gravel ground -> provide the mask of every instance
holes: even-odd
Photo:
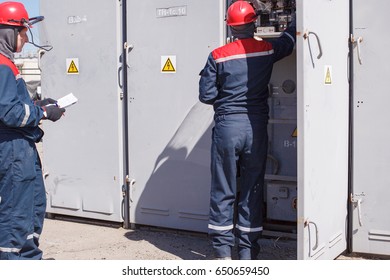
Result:
[[[58,219],[46,219],[43,232],[40,241],[40,247],[44,252],[44,259],[71,260],[99,260],[103,259],[116,260],[208,260],[213,258],[210,244],[206,234],[189,232],[159,229],[147,227],[141,227],[134,230],[125,229],[121,227],[83,223]],[[296,258],[296,249],[295,240],[279,239],[262,239],[261,244],[262,251],[260,255],[261,259],[277,260],[278,259],[289,259],[291,260]],[[234,252],[232,258],[236,258]]]
[[[213,258],[210,244],[206,234],[141,227],[134,230],[121,228],[117,225],[104,225],[58,219],[46,219],[43,232],[40,240],[41,244],[40,247],[44,252],[44,259],[69,260],[180,260],[209,260]],[[280,238],[264,238],[260,241],[261,249],[259,259],[268,260],[292,260],[296,259],[296,240],[278,237]],[[337,259],[381,259],[377,257],[366,257],[355,255],[342,255]],[[233,259],[237,259],[236,254],[233,253]]]

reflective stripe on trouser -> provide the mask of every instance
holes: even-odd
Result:
[[[34,212],[33,221],[34,221],[32,230],[33,234],[29,235],[27,241],[20,252],[21,258],[32,259],[41,259],[43,254],[39,247],[39,239],[43,229],[44,217],[46,209],[46,196],[43,179],[40,160],[37,156],[36,169],[36,173],[37,175],[34,181]]]
[[[211,185],[210,207],[209,235],[212,239],[213,246],[216,257],[224,257],[231,256],[231,251],[235,241],[235,234],[238,239],[239,259],[248,259],[255,258],[260,250],[257,242],[261,234],[262,226],[263,190],[265,166],[268,140],[267,131],[267,122],[260,116],[241,114],[231,114],[215,118],[215,125],[213,129],[211,156],[212,186]],[[237,196],[237,160],[240,164],[240,192]],[[234,210],[235,202],[237,206],[237,212],[235,216]],[[235,222],[237,226],[234,233]]]
[[[15,139],[10,136],[1,136],[0,141],[0,195],[1,199],[0,206],[0,259],[42,259],[42,252],[38,248],[38,238],[41,233],[46,205],[46,201],[42,175],[39,159],[34,143],[31,143],[22,138]]]

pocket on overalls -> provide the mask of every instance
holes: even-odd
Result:
[[[10,155],[10,145],[8,145],[9,142],[0,140],[0,182],[5,175],[9,169],[10,162],[12,157]]]
[[[23,139],[17,139],[13,141],[13,151],[14,155],[13,168],[13,175],[15,181],[24,181],[33,180],[36,176],[36,165],[35,167],[36,151],[34,145]]]

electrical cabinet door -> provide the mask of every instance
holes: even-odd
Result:
[[[354,60],[354,90],[353,113],[354,118],[353,135],[353,191],[352,195],[353,205],[353,252],[390,255],[390,217],[389,213],[390,179],[389,173],[390,153],[388,146],[390,139],[390,119],[386,114],[390,100],[390,96],[387,83],[390,70],[390,55],[389,51],[390,41],[386,35],[387,25],[386,13],[379,11],[386,11],[390,6],[389,1],[371,0],[373,1],[354,0],[353,5],[353,31],[355,39]]]
[[[53,45],[53,49],[45,53],[41,59],[42,79],[42,95],[57,99],[71,92],[78,98],[78,103],[66,109],[65,116],[55,123],[44,121],[42,125],[45,132],[43,143],[43,165],[48,202],[47,212],[52,213],[119,222],[123,221],[122,216],[122,171],[121,148],[122,130],[118,78],[119,55],[121,50],[120,37],[120,20],[118,16],[119,4],[115,1],[97,0],[99,1],[77,0],[60,1],[40,0],[40,11],[46,17],[40,28],[40,42]]]
[[[130,198],[130,223],[204,232],[207,231],[209,209],[211,128],[213,120],[213,107],[198,102],[199,74],[205,64],[209,53],[215,48],[222,45],[226,27],[224,19],[227,1],[217,0],[146,0],[142,1],[127,1],[128,43],[135,47],[129,54],[128,86],[129,104],[129,142]]]
[[[348,73],[347,68],[348,62],[349,6],[348,1],[310,0],[297,1],[297,77],[298,99],[298,259],[334,259],[346,249],[347,196],[348,176],[348,113],[349,101]]]

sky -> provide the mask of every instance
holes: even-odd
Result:
[[[38,16],[40,15],[39,10],[39,0],[17,0],[22,3],[23,3],[27,11],[30,18],[33,17]],[[39,38],[38,29],[39,31],[39,25],[42,23],[37,23],[39,24],[35,25],[33,29],[32,29],[34,37],[34,41],[37,42]],[[24,52],[35,51],[37,50],[37,48],[30,44],[26,44],[24,48],[23,49]]]
[[[33,17],[39,15],[39,0],[19,0],[17,1],[23,3],[26,8],[28,13],[30,17]],[[0,2],[4,2],[6,1],[2,1]]]

